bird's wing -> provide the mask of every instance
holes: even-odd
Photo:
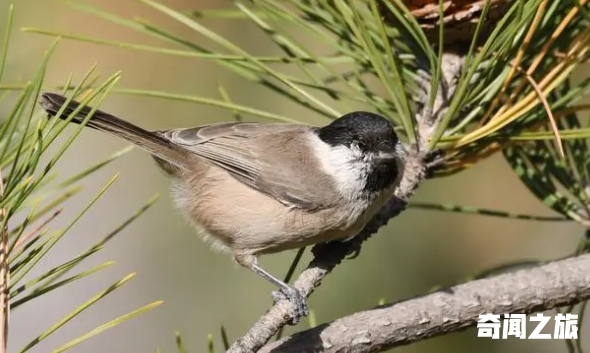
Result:
[[[330,181],[312,170],[317,163],[314,156],[300,138],[311,128],[307,126],[292,124],[244,123],[235,122],[215,124],[192,128],[169,130],[161,133],[174,143],[180,145],[225,170],[239,181],[291,207],[309,210],[316,210],[326,208],[334,195]]]

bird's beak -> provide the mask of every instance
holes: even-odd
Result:
[[[377,160],[382,163],[390,163],[396,161],[399,157],[397,153],[393,152],[388,152],[380,151],[377,155]]]

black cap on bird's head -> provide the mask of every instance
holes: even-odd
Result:
[[[383,116],[373,113],[361,111],[347,113],[326,126],[319,129],[318,134],[321,140],[328,144],[333,146],[340,145],[344,145],[349,147],[354,144],[364,152],[380,152],[385,155],[387,153],[394,153],[399,142],[398,137],[391,122]]]

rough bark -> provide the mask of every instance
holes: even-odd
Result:
[[[456,331],[475,325],[480,314],[531,313],[577,303],[590,298],[590,254],[579,257],[558,261],[539,267],[527,269],[470,282],[438,291],[427,295],[353,314],[266,345],[258,353],[337,353],[360,353],[379,352],[384,350]]]

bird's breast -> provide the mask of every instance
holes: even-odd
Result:
[[[271,253],[327,241],[348,238],[359,232],[374,213],[377,205],[375,200],[346,200],[332,207],[312,212],[296,208],[289,208],[276,200],[245,185],[215,166],[202,167],[193,179],[176,181],[173,188],[173,197],[177,205],[188,219],[219,248],[238,253],[249,253],[254,254]]]

